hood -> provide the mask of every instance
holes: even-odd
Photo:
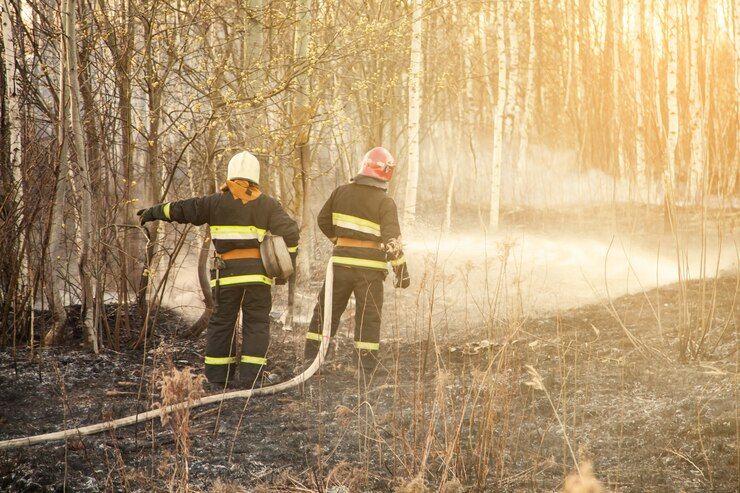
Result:
[[[227,180],[221,188],[222,191],[229,191],[235,199],[239,200],[244,204],[257,199],[262,193],[259,186],[255,183],[246,180],[238,179],[236,180]]]

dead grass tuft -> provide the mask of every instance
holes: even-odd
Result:
[[[463,493],[464,489],[463,485],[457,479],[453,479],[455,480],[448,481],[443,484],[440,489],[440,493]]]
[[[223,481],[218,477],[211,485],[209,492],[212,493],[248,493],[248,490],[237,483],[230,481]]]
[[[565,480],[563,493],[602,493],[605,491],[602,485],[593,474],[592,464],[589,462],[585,462],[580,465],[580,474],[576,472],[571,473]]]
[[[424,483],[424,479],[418,476],[409,482],[395,488],[393,493],[428,493],[428,490]]]
[[[340,405],[336,407],[334,415],[336,421],[342,426],[346,426],[350,424],[354,416],[354,412],[348,407],[343,405]]]
[[[167,464],[171,470],[169,481],[170,491],[187,493],[189,489],[190,422],[191,410],[188,406],[168,413],[162,413],[161,420],[163,425],[169,425],[172,430],[175,441],[175,450]],[[167,373],[163,373],[158,382],[160,389],[161,402],[156,404],[162,408],[178,403],[195,401],[204,395],[203,383],[206,377],[193,374],[190,368],[179,370],[172,367]]]

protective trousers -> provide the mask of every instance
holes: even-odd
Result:
[[[214,312],[210,318],[208,327],[205,362],[205,376],[210,383],[222,383],[235,380],[237,364],[239,362],[239,381],[249,386],[256,382],[264,365],[268,362],[265,357],[269,343],[269,315],[272,303],[270,286],[259,284],[232,286],[221,286],[218,291]],[[237,358],[235,325],[240,308],[242,312],[242,338],[241,357]]]
[[[376,270],[346,267],[334,265],[334,274],[332,317],[331,336],[335,335],[342,315],[353,292],[356,302],[354,341],[355,347],[359,353],[362,366],[366,370],[373,370],[377,361],[377,353],[379,346],[381,317],[383,301],[383,281],[388,272]],[[325,284],[319,294],[319,300],[315,307],[307,335],[304,355],[307,361],[313,360],[318,352],[320,346],[323,316],[322,316],[325,292]]]

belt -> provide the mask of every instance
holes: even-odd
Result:
[[[361,240],[345,237],[338,237],[337,239],[336,246],[341,247],[355,247],[376,249],[381,250],[382,246],[380,242],[365,240]]]
[[[224,260],[247,259],[257,259],[261,258],[259,248],[236,248],[223,253],[219,254],[219,257]]]

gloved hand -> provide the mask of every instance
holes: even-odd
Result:
[[[137,211],[137,215],[140,219],[140,223],[142,226],[149,222],[156,220],[154,216],[152,208],[144,208],[146,209],[141,209]]]
[[[395,287],[403,289],[410,287],[410,276],[408,272],[406,264],[403,263],[393,268],[395,276]]]
[[[275,278],[274,282],[276,286],[277,285],[283,285],[287,284],[288,280],[288,278]]]

